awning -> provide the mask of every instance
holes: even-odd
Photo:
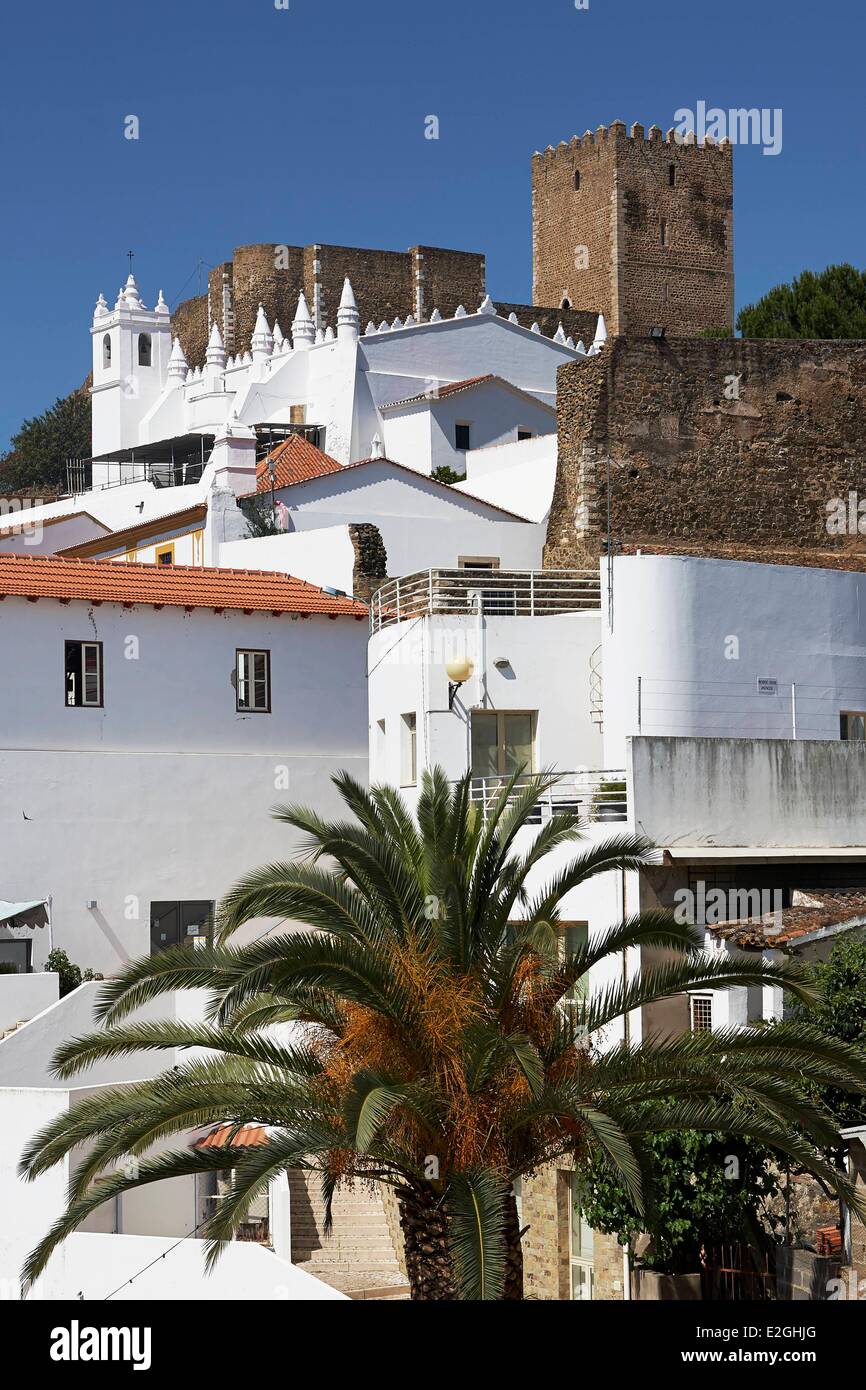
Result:
[[[24,902],[12,902],[0,899],[0,925],[35,928],[46,926],[48,921],[47,899]]]
[[[836,863],[852,860],[866,862],[866,846],[858,847],[726,847],[698,846],[657,846],[649,862],[657,862],[672,863],[677,862],[710,863],[719,862],[761,864],[774,864],[782,862]]]

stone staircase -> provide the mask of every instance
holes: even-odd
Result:
[[[295,1170],[289,1174],[291,1210],[292,1259],[299,1267],[357,1300],[408,1299],[408,1285],[397,1260],[379,1190],[356,1184],[354,1190],[344,1189],[335,1196],[333,1203],[333,1227],[330,1236],[324,1236],[324,1211],[318,1175]]]

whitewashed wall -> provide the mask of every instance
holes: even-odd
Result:
[[[456,567],[461,556],[497,556],[502,568],[527,569],[539,567],[544,543],[544,527],[509,516],[484,502],[463,495],[423,477],[414,477],[381,461],[279,490],[276,495],[289,507],[289,524],[296,532],[368,521],[379,528],[387,551],[389,575],[396,576],[431,567]]]
[[[370,685],[370,779],[400,783],[400,715],[415,710],[418,720],[419,766],[441,765],[454,780],[465,774],[469,764],[469,713],[470,709],[537,710],[536,767],[552,766],[562,771],[601,767],[602,740],[589,715],[589,657],[599,639],[600,617],[596,611],[529,618],[486,615],[482,617],[437,616],[389,627],[371,637],[369,652]],[[446,661],[467,654],[476,667],[472,678],[459,690],[453,711],[449,712]],[[385,719],[386,739],[384,749],[376,725]],[[506,658],[509,666],[501,671],[493,665],[497,658]]]
[[[306,620],[225,612],[132,608],[7,599],[0,609],[0,639],[10,660],[26,671],[26,680],[4,682],[0,690],[0,822],[5,862],[4,895],[16,901],[53,896],[54,939],[79,965],[107,972],[149,948],[149,903],[160,900],[218,900],[247,869],[291,853],[292,836],[269,816],[273,804],[293,799],[316,805],[326,814],[337,807],[330,774],[347,767],[364,781],[367,767],[366,624],[349,618]],[[105,708],[68,709],[64,702],[64,639],[97,638],[104,643]],[[238,714],[232,682],[236,647],[271,649],[272,715]],[[46,932],[34,934],[34,967],[44,959]],[[137,641],[138,659],[126,659],[131,639]]]
[[[866,575],[849,572],[688,557],[642,556],[618,557],[614,563],[613,631],[605,623],[603,663],[606,760],[612,765],[623,765],[626,737],[638,733],[638,676],[642,677],[640,731],[647,735],[791,738],[793,729],[791,685],[796,685],[797,739],[838,739],[840,710],[866,710]],[[758,678],[778,680],[778,694],[773,696],[758,694]],[[607,564],[601,563],[602,582],[607,588]],[[607,598],[603,594],[602,613],[607,615]]]
[[[225,542],[219,546],[219,566],[285,573],[320,586],[334,588],[348,594],[353,593],[353,577],[355,561],[355,552],[347,524],[292,532],[280,535]]]

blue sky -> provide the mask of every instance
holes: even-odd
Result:
[[[134,248],[136,276],[148,305],[162,286],[170,303],[195,291],[198,258],[214,265],[246,242],[333,243],[403,249],[419,242],[486,252],[492,297],[530,301],[530,157],[533,150],[615,119],[670,127],[679,107],[782,107],[784,144],[776,158],[748,146],[735,152],[735,246],[738,307],[801,270],[847,259],[861,265],[866,204],[866,129],[862,64],[866,45],[866,7],[858,0],[723,0],[713,5],[657,0],[592,0],[583,12],[570,0],[294,0],[286,11],[267,0],[152,0],[132,6],[116,0],[10,2],[4,13],[4,51],[0,57],[0,156],[6,196],[0,231],[0,308],[3,346],[0,450],[19,423],[80,383],[89,368],[89,322],[100,289],[112,303]],[[124,139],[124,117],[140,119],[140,140]],[[424,139],[425,116],[440,119],[440,140]]]

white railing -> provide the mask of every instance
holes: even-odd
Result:
[[[541,797],[532,812],[529,823],[540,824],[550,819],[552,815],[568,811],[577,813],[585,823],[623,822],[627,820],[628,810],[625,770],[617,769],[554,774],[557,780]],[[469,788],[472,801],[482,807],[485,817],[496,802],[508,779],[501,777],[473,778]],[[525,785],[527,779],[521,778],[515,786],[514,797]]]
[[[374,594],[371,603],[371,629],[374,633],[389,625],[418,617],[438,614],[461,615],[479,612],[493,616],[540,616],[600,608],[600,580],[598,570],[515,570],[431,569],[403,577],[387,580]]]

